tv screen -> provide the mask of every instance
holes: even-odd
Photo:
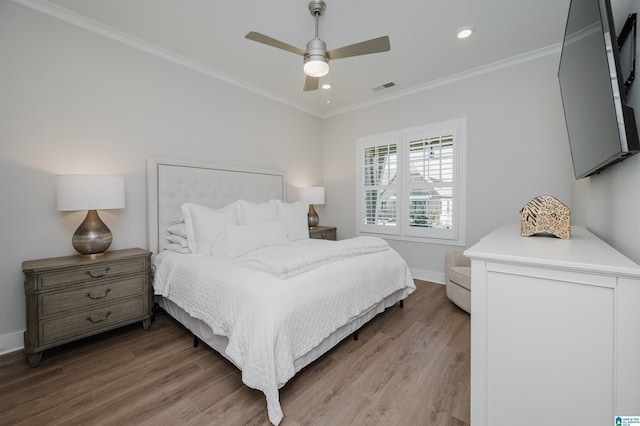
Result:
[[[570,5],[558,74],[575,176],[578,179],[594,174],[638,151],[640,148],[633,109],[626,104],[626,90],[620,64],[617,40],[609,0],[572,0]]]

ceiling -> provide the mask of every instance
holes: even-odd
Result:
[[[437,80],[540,49],[558,46],[562,38],[570,0],[326,0],[327,10],[320,20],[319,36],[326,42],[328,50],[384,35],[390,36],[392,51],[331,61],[329,74],[320,80],[320,84],[331,83],[332,89],[304,92],[303,57],[245,39],[245,33],[254,30],[303,49],[314,34],[314,19],[309,12],[306,0],[27,0],[23,2],[64,8],[61,12],[87,22],[89,29],[96,21],[114,29],[120,40],[123,33],[174,53],[192,63],[200,64],[213,75],[321,116],[329,116],[361,105],[412,92]],[[468,26],[476,30],[466,41],[455,38],[458,29]],[[395,87],[379,91],[371,88],[394,81]]]

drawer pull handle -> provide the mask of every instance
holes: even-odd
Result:
[[[93,320],[90,315],[86,317],[86,320],[92,323],[99,323],[106,320],[110,315],[112,311],[108,311],[103,318],[97,320]]]
[[[111,288],[107,288],[102,296],[93,296],[90,292],[86,293],[86,297],[87,297],[93,300],[101,299],[106,297],[111,290],[109,289]]]
[[[90,271],[86,271],[85,273],[91,277],[94,278],[98,278],[106,276],[109,272],[111,268],[110,267],[106,267],[104,272],[100,274],[95,275]]]

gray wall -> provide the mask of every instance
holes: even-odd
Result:
[[[321,119],[134,49],[8,1],[0,3],[0,55],[2,62],[0,77],[0,230],[3,240],[0,262],[0,353],[22,346],[22,333],[25,328],[25,309],[21,262],[25,260],[74,254],[70,237],[87,212],[57,212],[56,207],[54,176],[66,173],[96,173],[124,175],[126,191],[126,209],[99,213],[114,235],[112,248],[147,247],[146,216],[146,160],[148,156],[174,158],[287,171],[289,199],[297,197],[296,187],[322,183],[322,125]]]
[[[321,218],[322,223],[338,225],[340,239],[355,235],[355,141],[358,137],[462,117],[467,117],[467,183],[466,242],[469,247],[492,230],[507,222],[519,222],[519,209],[536,195],[552,195],[570,205],[570,182],[572,171],[557,77],[558,52],[503,68],[490,69],[475,76],[443,85],[406,97],[325,119],[324,128],[324,173],[328,213]],[[462,248],[454,246],[393,241],[389,242],[406,259],[416,276],[442,282],[444,270],[444,253]]]
[[[556,74],[558,53],[479,72],[470,77],[365,108],[322,119],[291,108],[57,20],[11,2],[0,2],[0,53],[4,63],[0,79],[0,163],[1,230],[5,240],[0,258],[0,353],[21,346],[25,320],[21,264],[22,260],[73,254],[70,238],[85,212],[56,212],[54,175],[65,173],[100,173],[125,175],[126,209],[100,213],[114,234],[113,249],[147,245],[145,164],[148,156],[179,158],[234,165],[281,169],[287,172],[290,198],[295,198],[295,187],[325,183],[327,204],[318,208],[322,224],[338,226],[339,239],[355,236],[355,141],[358,137],[466,116],[468,136],[467,247],[503,223],[519,221],[518,210],[535,195],[550,194],[569,204],[572,174]],[[444,252],[460,247],[391,241],[419,277],[442,281]],[[579,196],[572,203],[586,203]]]

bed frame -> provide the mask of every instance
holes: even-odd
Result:
[[[149,158],[147,166],[148,216],[149,249],[154,252],[154,258],[168,244],[166,228],[182,215],[180,207],[185,201],[209,206],[213,208],[220,208],[238,199],[257,202],[279,199],[284,201],[285,179],[282,171],[248,169],[175,160]],[[296,373],[350,335],[357,339],[356,331],[379,313],[398,302],[402,304],[403,290],[399,290],[337,330],[319,345],[294,362]],[[194,334],[194,343],[199,339],[231,361],[225,351],[228,341],[226,337],[214,334],[204,322],[193,318],[170,301],[160,298],[158,302],[162,308]]]

